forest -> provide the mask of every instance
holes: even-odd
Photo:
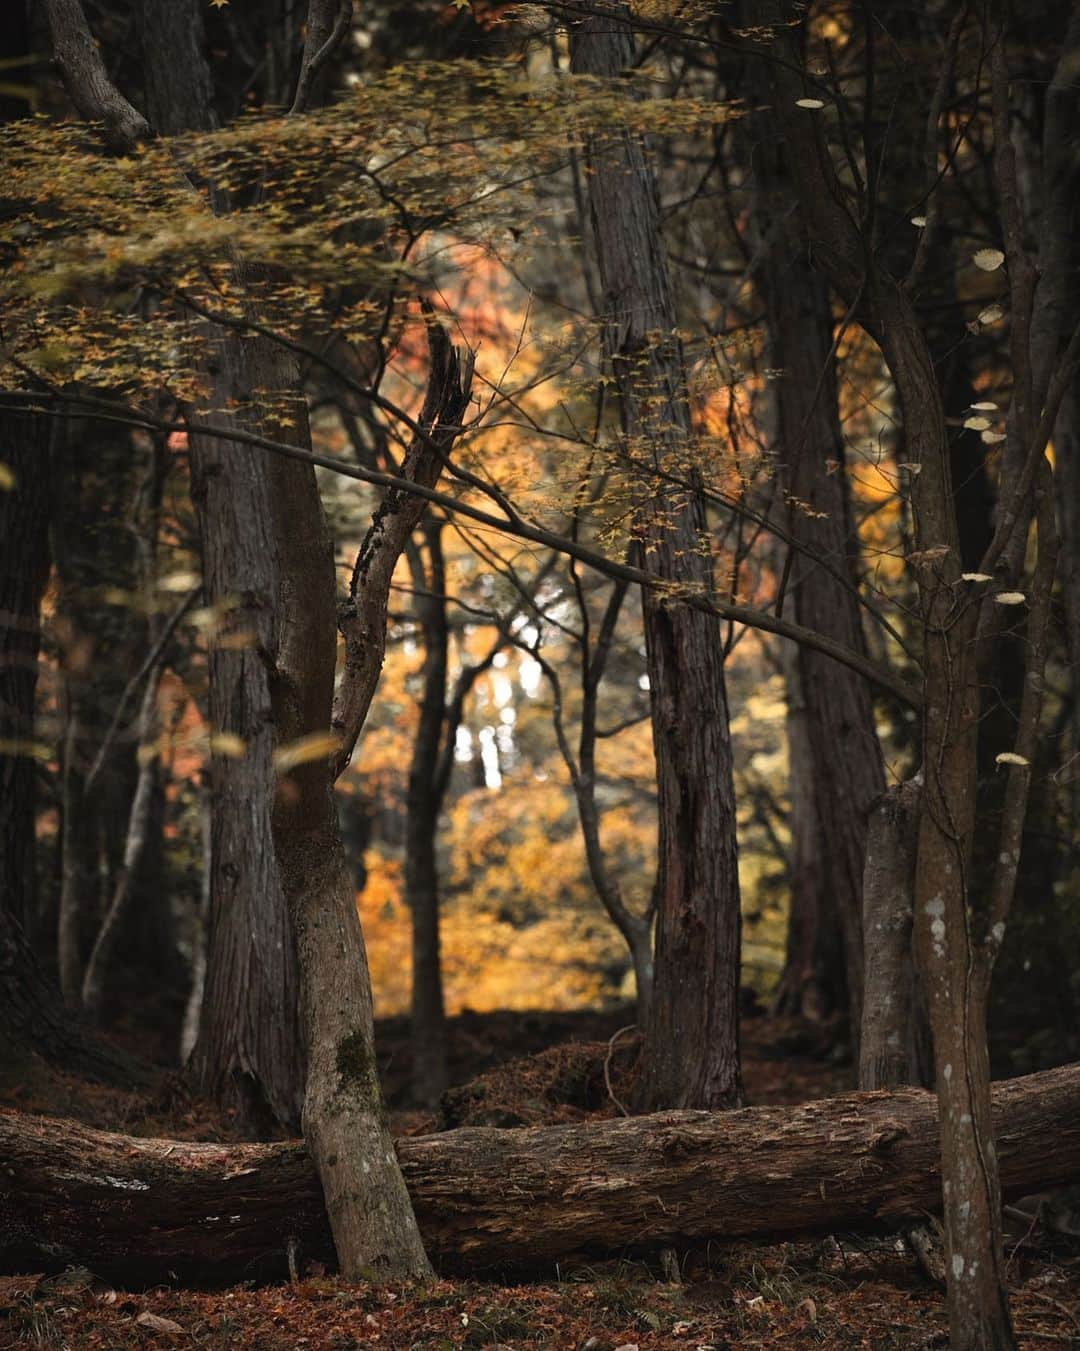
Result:
[[[992,0],[452,0],[9,0],[0,39],[0,1347],[567,1348],[577,1351],[846,1347],[978,1350],[1080,1346],[1080,2]]]

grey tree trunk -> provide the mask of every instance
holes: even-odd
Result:
[[[336,594],[333,547],[325,523],[313,467],[278,457],[265,463],[270,492],[275,550],[280,561],[279,626],[273,681],[273,716],[281,754],[296,762],[280,760],[273,819],[274,847],[298,945],[302,1023],[308,1063],[303,1110],[303,1134],[320,1179],[341,1271],[349,1279],[422,1278],[431,1272],[394,1151],[375,1067],[372,999],[366,954],[334,801],[330,746],[336,651]],[[311,442],[295,364],[283,351],[256,340],[248,348],[261,387],[280,409],[287,405],[301,445]]]
[[[713,619],[650,588],[642,592],[658,793],[659,835],[654,986],[637,1105],[644,1110],[678,1107],[731,1107],[741,1103],[738,1002],[741,924],[732,768],[720,627]],[[669,282],[654,177],[638,137],[618,132],[589,139],[588,209],[603,293],[606,350],[620,393],[623,447],[637,482],[634,528],[643,567],[677,589],[712,592],[713,567],[706,507],[688,451],[690,426],[684,364]],[[631,66],[634,50],[626,6],[614,3],[599,13],[584,10],[570,22],[571,67],[577,73],[618,79]],[[664,473],[690,479],[690,490],[672,489]]]

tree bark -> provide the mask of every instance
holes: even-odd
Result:
[[[867,838],[863,906],[865,973],[868,996],[863,1010],[859,1060],[859,1088],[886,1089],[925,1082],[929,1074],[929,1050],[925,1022],[915,981],[913,942],[913,898],[920,795],[920,785],[914,780],[891,787],[872,805]]]
[[[855,563],[859,544],[851,522],[844,466],[844,443],[839,422],[830,294],[825,279],[810,266],[804,234],[793,209],[793,192],[770,116],[754,153],[770,237],[762,281],[769,325],[769,365],[781,374],[771,383],[779,412],[778,468],[786,502],[791,554],[786,606],[798,622],[861,651],[864,647]],[[788,688],[802,721],[793,746],[792,802],[793,840],[801,837],[812,875],[793,879],[793,896],[810,902],[810,887],[820,888],[801,921],[814,975],[839,941],[851,1041],[858,1044],[863,1002],[862,898],[867,819],[871,803],[885,790],[884,772],[869,686],[851,670],[840,671],[823,655],[798,646],[791,664]],[[826,991],[838,981],[826,970],[820,983]],[[822,934],[808,933],[815,917]]]
[[[820,1023],[848,1006],[843,943],[837,913],[828,900],[828,855],[814,796],[814,767],[808,725],[808,712],[800,678],[800,662],[792,644],[783,654],[787,706],[785,721],[788,761],[789,834],[789,898],[784,966],[773,998],[774,1012]]]
[[[411,1025],[413,1098],[419,1103],[434,1107],[447,1086],[445,1009],[441,973],[437,832],[445,785],[439,783],[447,699],[448,639],[445,571],[441,538],[442,522],[427,516],[422,528],[428,557],[427,572],[420,557],[413,568],[414,587],[413,612],[422,627],[424,647],[423,689],[408,779],[404,877],[405,895],[411,918],[412,950]]]
[[[714,1239],[784,1237],[841,1229],[902,1227],[910,1217],[941,1209],[940,1133],[933,1094],[917,1088],[888,1093],[857,1093],[792,1107],[769,1107],[722,1113],[680,1112],[575,1125],[508,1130],[473,1128],[398,1140],[397,1151],[426,1243],[441,1269],[473,1273],[493,1270],[540,1274],[572,1258],[652,1250]],[[301,1143],[226,1146],[124,1137],[57,1120],[0,1111],[0,1265],[9,1270],[80,1264],[128,1284],[174,1280],[230,1283],[285,1276],[289,1243],[295,1240],[304,1259],[334,1260],[318,1177]],[[1080,1066],[1070,1066],[994,1085],[992,1116],[1004,1183],[1013,1194],[1068,1180],[1080,1166]]]
[[[198,511],[206,600],[222,612],[209,644],[209,717],[212,733],[239,739],[241,750],[215,751],[211,763],[211,907],[199,1033],[187,1068],[202,1091],[237,1110],[255,1126],[270,1127],[269,1116],[293,1129],[300,1123],[304,1073],[295,944],[275,854],[272,825],[274,727],[269,667],[278,642],[277,602],[281,578],[274,537],[265,453],[218,437],[190,436],[192,495]],[[203,49],[201,14],[190,1],[144,0],[140,18],[149,106],[156,114],[155,130],[168,134],[215,127],[211,80]],[[238,407],[248,412],[222,413],[217,422],[261,429],[260,410],[254,406],[261,383],[259,361],[250,349],[266,342],[215,328],[207,361],[210,407],[222,410]]]
[[[279,634],[272,665],[273,718],[277,736],[279,777],[273,812],[273,841],[296,941],[300,981],[300,1009],[307,1068],[303,1106],[303,1134],[319,1175],[341,1271],[348,1279],[422,1278],[431,1272],[396,1159],[375,1068],[372,998],[366,953],[334,800],[330,734],[336,661],[336,593],[333,545],[327,530],[313,466],[277,457],[266,460],[275,550],[280,561]],[[255,339],[247,349],[260,377],[254,384],[274,412],[289,412],[302,444],[310,444],[310,432],[296,364],[284,350]]]
[[[295,945],[275,854],[271,818],[275,734],[269,670],[278,642],[277,600],[281,583],[265,453],[215,436],[190,436],[193,489],[202,538],[204,585],[208,603],[221,609],[222,617],[209,641],[209,718],[212,735],[239,738],[239,754],[229,746],[214,752],[211,763],[211,907],[204,995],[198,1038],[188,1068],[201,1090],[265,1127],[267,1111],[292,1129],[299,1125],[304,1081]],[[231,332],[217,334],[212,406],[222,410],[259,387],[258,370],[250,368],[250,345]],[[242,423],[237,415],[221,414],[218,421]]]
[[[680,599],[678,592],[712,593],[713,567],[706,507],[694,470],[685,368],[664,252],[656,183],[639,139],[625,132],[593,137],[588,144],[590,217],[604,297],[605,344],[619,390],[624,441],[635,485],[634,531],[644,569],[671,584],[670,596],[644,589],[643,604],[658,796],[659,831],[654,983],[637,1104],[641,1110],[675,1107],[731,1107],[741,1102],[738,1005],[741,924],[732,762],[720,627]],[[616,79],[631,67],[635,51],[626,7],[620,2],[570,20],[571,65],[573,72]],[[690,480],[690,490],[673,489],[665,474]]]

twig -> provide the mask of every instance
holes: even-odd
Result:
[[[154,670],[176,628],[193,603],[201,589],[201,584],[187,592],[178,608],[170,618],[138,670],[125,687],[104,738],[86,777],[83,788],[83,795],[88,795],[112,748],[119,725],[128,703],[145,677]]]
[[[630,1112],[615,1093],[611,1082],[610,1071],[611,1062],[616,1042],[626,1032],[637,1030],[638,1025],[634,1023],[625,1026],[616,1031],[609,1040],[604,1063],[604,1077],[606,1089],[611,1100],[619,1109],[623,1116],[629,1116]]]

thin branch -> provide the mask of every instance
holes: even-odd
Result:
[[[111,752],[121,722],[129,702],[144,679],[156,670],[177,627],[200,593],[201,586],[189,590],[162,630],[138,670],[128,682],[123,691],[105,735],[85,779],[82,791],[84,798],[88,795]]]
[[[874,685],[915,710],[922,708],[922,694],[901,677],[871,659],[828,636],[750,606],[728,602],[712,594],[676,587],[637,567],[608,558],[593,549],[523,518],[510,522],[428,486],[400,476],[345,463],[337,457],[323,455],[240,428],[222,428],[200,420],[169,421],[106,399],[51,390],[40,393],[25,391],[0,391],[0,404],[42,412],[42,400],[77,410],[77,416],[149,429],[194,433],[253,446],[360,481],[409,494],[505,535],[538,544],[571,557],[613,579],[621,579],[665,594],[667,604],[683,604],[720,618],[781,636],[819,651],[864,676]],[[74,412],[61,412],[53,416],[72,417]]]

